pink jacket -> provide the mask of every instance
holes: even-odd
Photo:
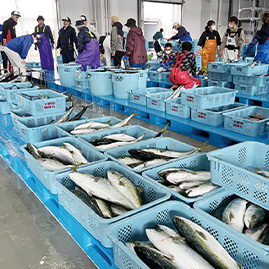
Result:
[[[132,28],[129,32],[127,36],[126,48],[126,52],[125,54],[130,57],[129,58],[130,65],[132,65],[147,62],[147,53],[145,45],[145,39],[142,32],[141,28]]]

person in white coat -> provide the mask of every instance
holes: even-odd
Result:
[[[111,45],[111,36],[109,35],[107,35],[104,40],[103,44],[104,52],[104,57],[106,62],[106,66],[110,67],[112,66],[111,57],[111,52],[112,54],[110,43]]]

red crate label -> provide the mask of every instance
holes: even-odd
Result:
[[[24,129],[21,129],[21,131],[25,136],[26,134],[26,133]]]
[[[235,121],[234,119],[233,124],[234,127],[243,129],[243,122],[241,121]]]
[[[206,119],[206,115],[208,114],[202,112],[198,112],[198,118],[201,118]]]
[[[194,102],[194,97],[192,96],[187,96],[187,101],[190,102]]]
[[[135,95],[134,98],[134,100],[140,100],[140,96]]]
[[[47,102],[49,103],[45,103],[44,108],[44,109],[48,109],[55,108],[55,102]]]
[[[156,106],[157,105],[157,101],[156,100],[152,100],[151,104]]]
[[[178,106],[172,106],[172,111],[178,112]]]

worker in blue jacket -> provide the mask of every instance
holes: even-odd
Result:
[[[34,33],[30,35],[26,35],[15,38],[7,42],[5,46],[0,48],[0,50],[5,52],[14,69],[14,76],[16,76],[20,75],[21,77],[21,81],[25,81],[26,79],[26,65],[25,67],[26,62],[25,62],[28,52],[34,41],[37,41],[37,35],[38,34]]]
[[[192,39],[189,32],[185,29],[186,28],[178,23],[180,22],[174,22],[173,26],[173,30],[174,29],[178,31],[177,34],[168,39],[167,42],[171,41],[172,40],[179,40],[179,43],[182,43],[187,41],[190,42],[192,41]]]
[[[262,24],[263,22],[261,29],[257,32],[255,36],[252,40],[250,44],[249,44],[245,54],[243,55],[243,59],[245,59],[255,46],[258,43],[257,53],[255,58],[254,61],[261,61],[262,63],[269,64],[269,13],[265,13],[261,16]]]

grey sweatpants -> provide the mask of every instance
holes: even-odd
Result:
[[[26,66],[22,63],[22,59],[18,53],[13,51],[6,47],[2,47],[1,50],[3,50],[6,54],[10,62],[13,67],[14,71],[14,75],[20,75],[21,73],[22,77],[21,80],[26,80]]]

